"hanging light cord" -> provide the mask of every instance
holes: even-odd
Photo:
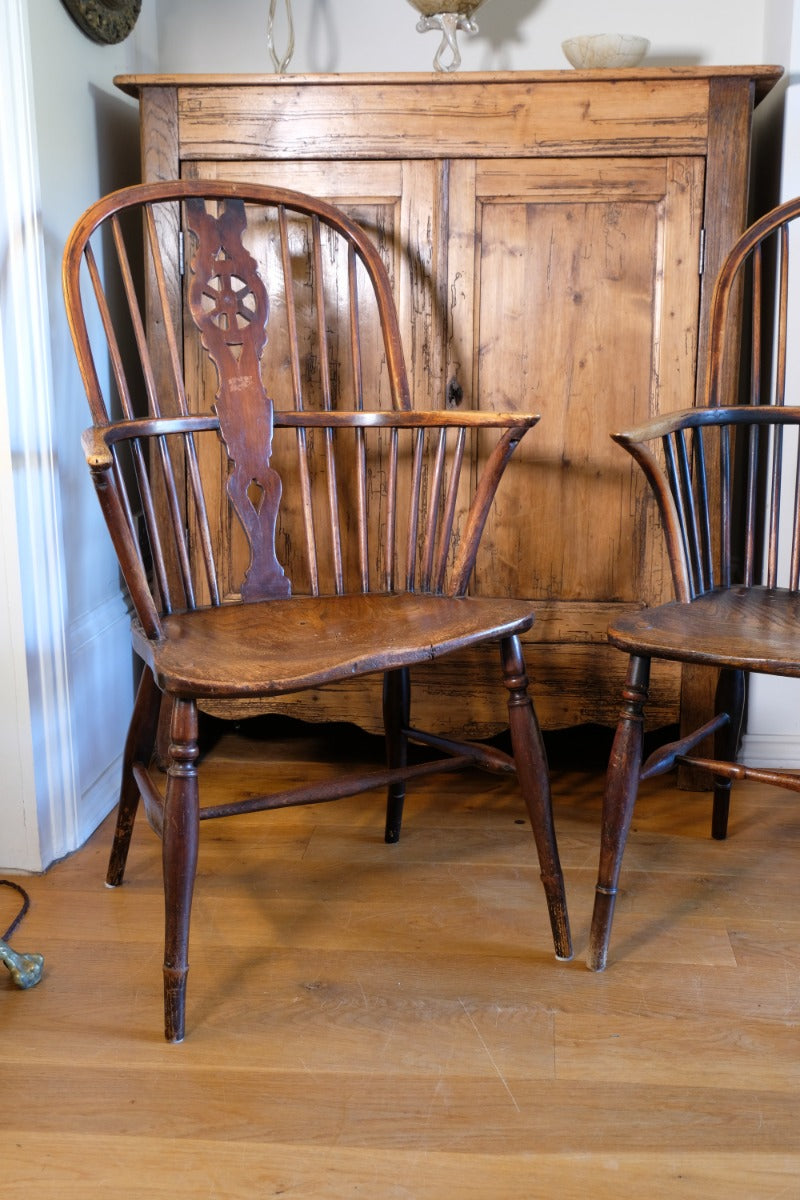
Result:
[[[271,58],[276,71],[283,73],[287,70],[294,51],[294,30],[291,0],[284,0],[288,25],[287,46],[282,58],[277,52],[274,43],[274,27],[278,0],[270,0],[270,4],[268,20],[268,46]]]

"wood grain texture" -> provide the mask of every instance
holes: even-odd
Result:
[[[333,139],[342,157],[360,159],[383,155],[387,129],[403,119],[404,153],[412,157],[504,155],[510,142],[520,140],[541,155],[576,154],[590,146],[593,152],[608,152],[612,147],[632,154],[652,143],[652,124],[662,123],[664,137],[678,153],[702,152],[707,134],[707,78],[683,82],[679,104],[674,105],[671,82],[615,80],[613,88],[600,85],[587,108],[585,82],[565,77],[555,84],[519,81],[464,84],[432,95],[428,81],[393,88],[388,81],[371,89],[343,82],[334,97],[329,86],[299,83],[283,92],[268,88],[250,91],[222,86],[181,87],[178,108],[185,157],[262,158],[265,142],[274,156],[287,159],[327,156]],[[435,105],[438,153],[431,140],[431,104]]]
[[[793,1194],[800,1169],[796,1040],[800,823],[794,798],[754,784],[737,787],[728,843],[709,841],[709,798],[681,793],[659,780],[642,787],[617,920],[614,970],[598,977],[577,961],[559,966],[542,950],[546,915],[538,898],[533,849],[514,786],[498,777],[423,781],[408,792],[404,841],[389,848],[382,841],[382,795],[203,826],[191,953],[194,1001],[202,1020],[182,1047],[165,1046],[158,1035],[161,896],[159,843],[144,826],[136,827],[125,886],[109,892],[102,883],[110,831],[106,823],[82,850],[27,883],[33,906],[13,941],[45,954],[45,979],[29,993],[0,981],[3,1027],[0,1062],[5,1080],[24,1074],[24,1085],[0,1092],[0,1144],[7,1158],[1,1194],[15,1200],[32,1193],[85,1199],[289,1196],[320,1200],[354,1200],[358,1196],[532,1200],[568,1197],[740,1200]],[[261,787],[265,773],[281,784],[335,769],[345,750],[371,762],[381,748],[352,732],[267,724],[205,740],[200,771],[207,794],[222,801],[230,788]],[[553,772],[556,814],[579,955],[586,944],[603,776],[595,750],[577,736]]]
[[[522,635],[533,697],[542,727],[561,730],[576,724],[598,723],[613,726],[617,720],[627,661],[615,648],[593,642],[582,644],[571,629],[561,643],[537,639],[538,619],[529,635]],[[412,718],[417,724],[430,727],[435,723],[442,733],[483,737],[500,733],[507,725],[507,711],[502,689],[486,685],[496,674],[495,648],[475,648],[440,660],[435,666],[422,665],[412,668]],[[307,722],[330,721],[330,713],[346,718],[368,732],[382,734],[380,705],[381,684],[379,679],[367,676],[356,684],[342,683],[280,699],[280,710]],[[653,698],[647,709],[647,728],[656,729],[672,724],[679,709],[681,690],[680,669],[664,662],[653,669]],[[262,701],[202,701],[203,710],[215,716],[252,717],[265,710]],[[464,692],[470,696],[469,707],[453,704],[453,696]]]

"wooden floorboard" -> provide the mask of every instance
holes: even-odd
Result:
[[[160,845],[142,820],[137,826],[124,887],[111,891],[102,884],[112,825],[107,821],[82,850],[26,883],[33,905],[11,943],[46,955],[44,980],[27,993],[0,977],[0,1197],[233,1199],[277,1196],[318,1200],[521,1200],[702,1197],[706,1200],[800,1199],[800,871],[800,808],[792,795],[754,784],[737,784],[729,841],[708,839],[709,797],[653,781],[642,791],[626,856],[609,969],[595,976],[584,965],[596,865],[602,771],[576,737],[574,757],[553,766],[556,813],[576,950],[573,963],[555,963],[532,841],[514,781],[473,774],[419,782],[409,796],[404,836],[396,847],[383,842],[380,795],[204,825],[193,919],[186,1042],[172,1047],[162,1042]],[[260,789],[265,775],[280,783],[337,767],[349,740],[342,732],[246,728],[212,742],[201,765],[205,798],[215,802],[233,788]],[[364,758],[376,747],[352,736],[353,750]]]

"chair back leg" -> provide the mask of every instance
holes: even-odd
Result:
[[[107,886],[116,887],[122,883],[135,819],[140,797],[139,787],[134,777],[134,765],[138,762],[147,765],[154,751],[158,729],[161,695],[149,668],[143,667],[124,750],[119,803],[114,837],[106,877]]]
[[[638,790],[643,749],[644,709],[648,697],[650,659],[631,655],[623,694],[623,704],[609,760],[602,815],[600,860],[590,935],[587,963],[591,970],[600,971],[605,969],[622,859]]]
[[[724,669],[720,672],[716,693],[715,712],[727,712],[731,720],[715,732],[714,755],[716,759],[726,762],[736,762],[742,735],[746,698],[746,676],[742,670]],[[713,788],[712,837],[717,840],[725,840],[727,833],[732,779],[715,775]]]
[[[383,682],[383,711],[386,741],[387,765],[391,768],[404,768],[407,764],[408,739],[404,731],[409,727],[410,713],[410,673],[407,667],[384,672]],[[405,795],[405,780],[388,785],[385,830],[385,842],[392,845],[400,839]]]
[[[540,728],[528,691],[528,679],[519,639],[515,636],[501,640],[501,659],[504,683],[508,691],[509,730],[518,778],[530,820],[537,848],[541,877],[546,897],[556,956],[560,960],[570,960],[573,953],[567,910],[563,875],[555,835],[548,765]]]

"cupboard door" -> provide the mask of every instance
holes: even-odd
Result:
[[[700,285],[699,265],[704,179],[703,159],[662,157],[649,159],[511,160],[451,164],[449,288],[454,301],[449,332],[449,373],[463,391],[463,403],[481,409],[538,411],[542,421],[520,446],[503,481],[484,538],[475,581],[476,592],[532,598],[538,614],[527,656],[552,702],[542,702],[544,722],[560,724],[585,719],[566,696],[572,679],[579,708],[612,719],[619,693],[621,657],[604,646],[606,628],[621,607],[658,602],[671,594],[671,580],[652,501],[638,469],[608,436],[658,413],[694,403]],[[678,672],[667,667],[670,676],[675,718],[678,710]]]

